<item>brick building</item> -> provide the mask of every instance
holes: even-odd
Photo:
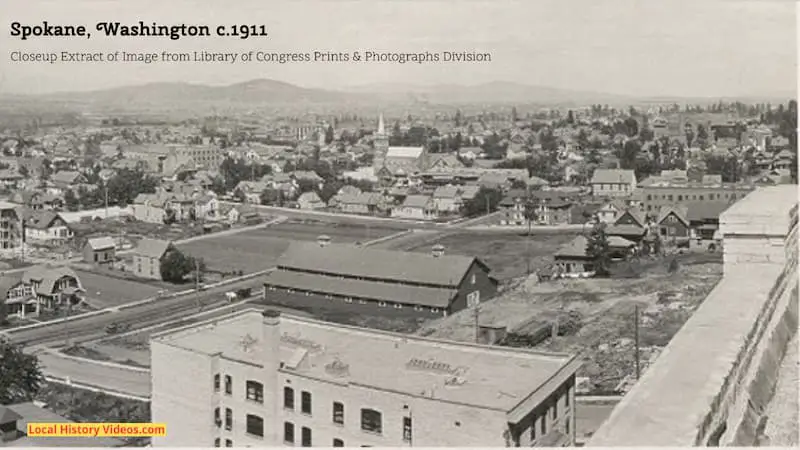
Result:
[[[570,355],[532,352],[528,350],[458,343],[339,325],[254,310],[249,310],[153,336],[151,343],[152,421],[170,424],[168,436],[153,439],[153,447],[268,446],[338,447],[473,446],[491,447],[520,446],[574,446],[575,426],[575,374],[580,362]]]

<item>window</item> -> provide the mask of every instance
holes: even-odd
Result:
[[[221,416],[220,409],[218,406],[214,411],[214,422],[218,428],[219,427],[221,426]]]
[[[381,434],[382,432],[382,416],[380,412],[374,410],[368,409],[361,409],[361,430]]]
[[[552,416],[553,420],[556,420],[558,416],[558,402],[554,403],[552,411]]]
[[[214,441],[214,447],[220,447],[221,445],[221,440],[220,438],[216,438]]]
[[[333,441],[333,447],[344,447],[344,443],[343,440],[334,438]]]
[[[475,284],[476,282],[476,275],[474,274],[472,274],[471,279],[471,284]]]
[[[404,417],[403,420],[403,440],[406,442],[411,442],[412,440],[412,421],[411,417]]]
[[[229,439],[226,439],[225,442],[225,447],[233,447],[233,441]]]
[[[248,380],[246,383],[246,396],[247,400],[251,400],[259,403],[263,403],[263,385],[257,381]]]
[[[565,423],[565,433],[568,437],[570,434],[570,420],[567,418],[564,423]]]
[[[219,374],[215,374],[217,375],[214,375],[214,392],[219,392],[220,388],[221,381],[220,378],[221,378]]]
[[[439,309],[437,308],[431,308],[431,312],[434,313],[438,313],[439,311]]]
[[[337,424],[344,424],[344,405],[339,402],[333,402],[333,422]]]
[[[295,440],[294,437],[294,426],[293,424],[289,422],[285,422],[284,425],[284,442],[293,444]]]
[[[647,195],[646,199],[649,201],[652,200],[652,195]]]
[[[546,435],[547,431],[546,420],[546,415],[541,417],[541,434],[542,436]]]
[[[569,408],[570,404],[570,395],[569,390],[565,395],[565,407],[568,408]]]
[[[233,388],[232,383],[232,377],[226,374],[225,379],[225,393],[229,395],[233,394],[232,393]]]
[[[246,417],[246,429],[247,433],[254,436],[263,437],[264,435],[264,420],[260,417],[249,413]]]
[[[310,428],[306,427],[302,427],[301,432],[301,446],[306,447],[311,447],[312,445],[312,433]]]
[[[230,408],[226,408],[225,419],[225,429],[227,430],[231,430],[233,426],[233,414],[231,409]]]
[[[99,258],[98,259],[98,254],[95,253],[94,256],[94,261],[97,262],[98,262]]]
[[[669,195],[668,196],[668,200],[671,201],[673,200],[673,195],[671,194]]]
[[[284,387],[284,408],[287,409],[292,409],[292,411],[295,407],[294,402],[294,391],[292,388],[288,387]]]
[[[682,195],[678,195],[677,197],[678,201],[682,201],[683,200],[683,196]]]
[[[702,200],[700,201],[704,200],[704,196],[702,195],[700,195],[699,198],[699,200]]]
[[[533,442],[537,439],[536,432],[536,419],[534,418],[531,428],[531,435],[530,439],[532,443]]]
[[[301,413],[312,415],[312,398],[310,393],[306,391],[302,391],[301,396]]]

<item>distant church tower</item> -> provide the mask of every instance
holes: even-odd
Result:
[[[384,119],[381,112],[379,119],[377,132],[375,134],[373,142],[375,152],[374,153],[373,167],[375,172],[375,174],[383,168],[389,147],[389,138],[385,130]]]

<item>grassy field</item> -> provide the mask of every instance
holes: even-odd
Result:
[[[155,295],[165,288],[149,284],[101,274],[92,272],[84,271],[78,269],[76,272],[83,286],[86,291],[85,295],[89,304],[97,308],[101,308],[112,307],[144,299]]]
[[[578,280],[570,279],[539,283],[531,279],[517,282],[511,285],[498,297],[481,305],[480,325],[505,327],[512,332],[532,321],[541,324],[551,324],[571,312],[581,318],[576,330],[563,336],[548,339],[536,347],[543,350],[581,354],[585,365],[578,372],[578,377],[589,377],[589,391],[596,394],[614,391],[620,383],[631,376],[634,370],[633,347],[635,307],[639,307],[641,357],[642,367],[646,366],[671,339],[722,277],[721,255],[689,254],[677,256],[679,262],[677,271],[671,273],[668,269],[670,258],[642,262],[638,277]],[[429,324],[420,332],[428,336],[465,341],[474,341],[474,311],[469,309]]]
[[[552,255],[560,247],[574,239],[575,234],[552,234],[534,235],[527,237],[516,234],[481,233],[466,232],[449,235],[417,244],[411,244],[405,250],[417,252],[429,252],[434,244],[444,245],[446,253],[480,257],[492,270],[493,275],[502,281],[525,275],[530,263],[531,274],[552,261]]]
[[[396,229],[355,225],[345,225],[332,223],[314,222],[304,223],[288,222],[234,234],[194,241],[177,245],[181,250],[193,256],[203,258],[208,265],[210,270],[222,272],[241,271],[248,273],[273,267],[277,259],[288,247],[292,241],[314,241],[321,235],[329,235],[334,243],[356,243],[387,236],[399,232]]]

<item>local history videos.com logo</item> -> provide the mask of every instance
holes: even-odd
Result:
[[[154,423],[28,423],[27,428],[27,435],[30,437],[162,437],[166,436],[166,425]]]

